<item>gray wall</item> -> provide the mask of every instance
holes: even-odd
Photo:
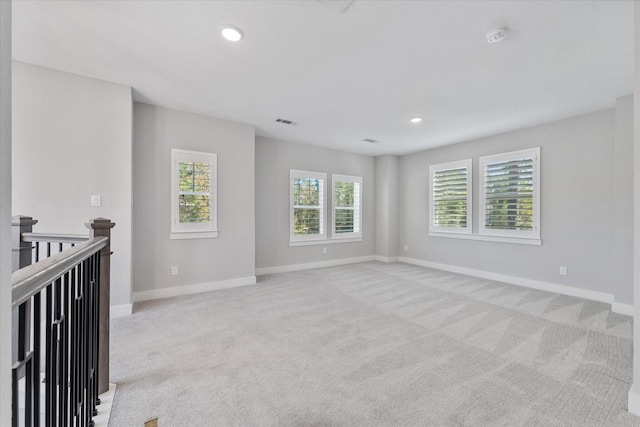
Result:
[[[391,155],[375,157],[376,191],[376,255],[383,257],[392,259],[398,257],[398,221],[399,199],[399,157]]]
[[[89,234],[84,224],[91,218],[106,217],[115,222],[116,226],[112,231],[112,244],[111,305],[125,305],[131,302],[131,174],[132,103],[130,87],[67,73],[15,61],[13,67],[13,213],[31,216],[39,221],[33,231],[41,232]],[[102,195],[102,207],[90,207],[90,195]]]
[[[634,114],[634,268],[633,272],[634,290],[634,322],[633,339],[634,343],[633,360],[633,383],[629,395],[629,411],[640,416],[640,43],[636,42],[640,39],[640,2],[636,1],[634,5],[634,45],[634,110],[637,114]]]
[[[7,344],[11,342],[11,275],[11,138],[11,2],[0,1],[0,340],[3,344],[0,348],[0,425],[7,426],[11,424],[11,345]]]
[[[611,109],[526,129],[409,155],[402,157],[400,164],[401,201],[399,243],[402,256],[440,263],[615,294],[617,302],[632,303],[627,283],[613,284],[611,272],[614,266],[614,234],[615,198],[633,198],[628,183],[633,179],[628,170],[620,170],[620,176],[614,175],[614,159],[616,112]],[[474,191],[473,205],[477,207],[478,156],[541,146],[541,228],[542,246],[536,246],[432,237],[428,237],[428,165],[470,158],[473,158]],[[620,155],[629,150],[627,137],[618,140]],[[621,277],[627,277],[631,265],[619,265]],[[626,218],[631,208],[625,203],[620,214]],[[560,265],[568,267],[568,276],[559,276]],[[475,208],[473,226],[476,231],[478,226],[477,208]],[[615,179],[623,183],[614,197]],[[403,245],[408,245],[409,251],[404,251]]]
[[[633,94],[617,99],[615,112],[614,179],[614,207],[613,231],[614,235],[613,266],[611,273],[611,286],[617,301],[621,301],[631,304],[633,300],[633,203]]]
[[[375,255],[375,166],[374,157],[257,137],[256,144],[256,268],[273,267]],[[289,169],[294,169],[327,173],[329,180],[332,173],[363,177],[363,238],[361,242],[289,247]],[[321,251],[324,247],[328,248],[326,255]],[[329,216],[327,224],[331,224]]]
[[[255,260],[254,130],[252,126],[144,104],[134,103],[134,109],[133,192],[134,196],[133,275],[133,288],[135,292],[208,283],[222,280],[251,277],[255,276]],[[218,167],[218,218],[219,238],[209,239],[170,240],[170,161],[173,148],[217,153]],[[178,276],[170,276],[170,266],[179,266]]]

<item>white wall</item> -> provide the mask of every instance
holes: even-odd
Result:
[[[257,137],[256,144],[256,267],[260,269],[314,263],[320,263],[367,256],[372,257],[375,253],[375,164],[374,157]],[[329,180],[331,173],[363,177],[363,240],[358,242],[289,247],[289,190],[290,169],[328,173]],[[326,247],[326,254],[321,250]],[[329,216],[327,224],[332,220]]]
[[[248,284],[255,279],[255,257],[254,126],[138,103],[134,107],[133,193],[134,197],[133,222],[133,285],[135,301],[215,288],[222,281],[227,284]],[[172,148],[216,153],[218,165],[218,219],[219,237],[210,239],[170,240],[170,161]],[[178,266],[178,276],[170,276],[170,266]]]
[[[618,208],[626,219],[631,206],[614,206],[614,148],[615,110],[611,109],[530,128],[427,151],[402,157],[400,164],[401,209],[400,216],[400,256],[438,263],[611,294],[616,292],[616,302],[631,303],[629,289],[623,290],[612,284],[611,273],[614,267],[614,213]],[[473,158],[474,194],[474,230],[478,230],[478,156],[541,146],[541,228],[542,246],[535,246],[433,237],[428,237],[428,165]],[[617,198],[633,198],[629,186],[621,186]],[[619,180],[631,181],[630,171],[625,169]],[[559,276],[560,265],[568,267],[568,276]],[[623,265],[624,275],[628,276],[631,265]],[[628,138],[620,138],[620,144],[629,143]],[[403,245],[408,245],[409,251],[403,251]]]
[[[0,1],[0,342],[4,343],[0,347],[0,425],[7,426],[11,424],[11,344],[11,310],[11,250],[11,74],[11,2]]]
[[[131,301],[131,170],[132,104],[130,87],[67,73],[19,62],[13,62],[13,214],[30,215],[39,221],[33,231],[41,232],[89,234],[84,224],[91,218],[102,217],[111,219],[117,225],[112,229],[111,290],[111,306],[127,306]],[[90,207],[90,195],[102,195],[102,207]]]
[[[399,192],[399,157],[391,155],[375,157],[376,186],[376,255],[387,261],[392,261],[397,260],[398,254],[398,228]]]

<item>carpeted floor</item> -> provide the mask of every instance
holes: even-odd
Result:
[[[609,305],[415,266],[375,262],[259,277],[259,285],[136,304],[134,316],[113,320],[111,378],[117,385],[110,426],[143,426],[144,422],[157,417],[159,427],[230,426],[640,426],[640,419],[625,412],[632,371],[632,318],[612,313]]]

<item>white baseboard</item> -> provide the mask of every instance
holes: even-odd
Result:
[[[305,270],[310,269],[330,267],[362,262],[372,261],[377,258],[373,255],[368,256],[354,257],[307,263],[280,266],[256,268],[256,275],[261,275],[281,273]]]
[[[399,261],[411,264],[467,275],[495,281],[503,282],[525,287],[557,293],[592,300],[600,302],[612,304],[615,295],[597,291],[593,291],[547,282],[540,281],[474,269],[427,261],[404,257],[400,257]]]
[[[236,287],[256,284],[256,276],[247,276],[238,278],[218,281],[205,283],[187,285],[183,286],[157,289],[146,291],[135,292],[133,296],[134,302],[144,301],[198,293]]]
[[[109,388],[107,392],[102,393],[99,397],[101,402],[98,408],[98,415],[93,418],[94,423],[94,427],[106,427],[108,426],[112,409],[113,400],[115,395],[116,388],[117,388],[116,384],[109,383]]]
[[[634,307],[632,304],[628,304],[616,302],[611,303],[611,308],[613,312],[629,316],[634,316]]]
[[[375,260],[378,261],[388,263],[398,262],[399,261],[399,257],[398,256],[394,257],[384,257],[386,256],[375,255]]]
[[[640,393],[634,390],[634,384],[628,392],[628,412],[632,413],[632,414],[640,416]]]
[[[113,318],[125,317],[131,315],[133,311],[133,304],[122,304],[124,305],[120,305],[112,306],[110,308],[110,318],[115,319]]]

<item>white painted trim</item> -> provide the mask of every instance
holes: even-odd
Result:
[[[377,258],[373,255],[372,255],[358,257],[346,258],[315,262],[280,266],[256,268],[256,275],[258,276],[263,275],[299,271],[303,270],[336,266],[362,262],[374,261]]]
[[[112,319],[121,317],[125,317],[131,315],[133,312],[133,304],[122,304],[124,305],[111,306],[110,309],[110,318]]]
[[[189,239],[215,238],[219,238],[219,236],[219,231],[187,231],[183,232],[170,232],[170,240]]]
[[[640,393],[634,390],[632,386],[628,394],[628,411],[633,414],[636,415],[640,416]]]
[[[388,257],[377,255],[375,255],[375,260],[378,261],[388,263],[398,262],[399,261],[399,257]]]
[[[640,385],[640,114],[637,114],[640,110],[640,43],[636,42],[634,46],[634,97],[633,101],[634,113],[634,151],[633,155],[634,167],[634,216],[633,280],[634,302],[634,315],[633,334],[633,373],[632,384],[629,394],[628,407],[630,412],[636,415],[640,415],[640,393],[635,391]],[[640,2],[634,1],[634,40],[640,40]]]
[[[621,314],[634,317],[634,307],[632,304],[628,304],[616,302],[611,303],[611,310],[615,313]]]
[[[430,231],[427,235],[431,237],[463,239],[483,241],[487,241],[505,243],[509,243],[540,246],[542,243],[541,239],[506,237],[493,236],[474,234],[468,234],[436,232]]]
[[[99,396],[101,404],[98,408],[98,415],[93,418],[94,423],[94,427],[107,427],[109,423],[112,407],[113,401],[115,394],[116,388],[117,388],[116,384],[110,383],[109,388],[107,392],[103,393]]]
[[[256,276],[249,276],[237,278],[205,283],[187,285],[175,287],[157,289],[145,291],[135,292],[133,296],[134,303],[135,302],[165,298],[177,296],[194,294],[204,292],[256,284]]]
[[[289,244],[290,247],[302,246],[321,245],[330,244],[351,243],[355,243],[360,242],[364,239],[361,237],[351,237],[349,238],[338,238],[318,240],[298,241],[290,241]]]
[[[500,282],[508,283],[529,288],[547,291],[591,300],[610,304],[613,303],[614,295],[597,291],[593,291],[547,282],[540,281],[474,269],[468,268],[404,257],[400,257],[398,261],[406,263],[467,275]]]

